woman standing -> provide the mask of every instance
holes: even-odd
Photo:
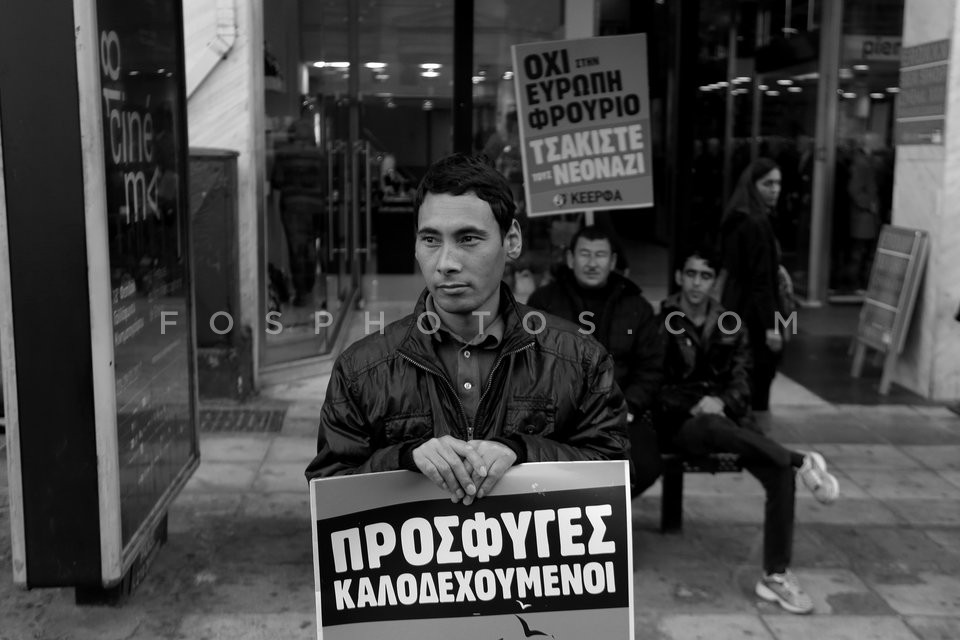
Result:
[[[768,410],[770,389],[782,351],[783,339],[775,330],[776,311],[785,311],[779,307],[779,281],[780,249],[769,216],[774,212],[781,189],[781,173],[776,163],[767,158],[760,158],[749,165],[742,174],[722,217],[720,231],[723,269],[718,286],[722,288],[721,301],[725,309],[737,313],[748,333],[754,363],[751,378],[751,394],[753,410]]]

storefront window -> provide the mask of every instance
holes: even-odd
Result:
[[[521,258],[508,266],[506,278],[523,303],[533,290],[549,278],[551,266],[559,262],[566,244],[577,225],[576,215],[528,218],[525,207],[523,175],[511,52],[513,44],[565,39],[562,0],[543,1],[522,0],[477,3],[474,16],[473,123],[473,151],[484,153],[509,182],[518,206],[518,216],[524,238],[524,249]],[[522,30],[515,29],[515,25],[524,25]]]
[[[830,289],[833,296],[861,295],[866,288],[880,226],[891,221],[894,157],[892,134],[894,118],[894,99],[898,89],[903,9],[903,0],[848,0],[845,4],[838,91],[839,110],[836,137],[837,154],[831,249]]]

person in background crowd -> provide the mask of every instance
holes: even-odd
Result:
[[[717,259],[708,250],[696,250],[687,254],[674,275],[680,291],[665,300],[661,309],[659,327],[666,344],[663,384],[654,416],[661,447],[667,451],[694,458],[717,452],[737,453],[744,467],[761,482],[766,492],[763,561],[764,574],[754,587],[757,595],[780,606],[791,613],[810,613],[813,603],[790,570],[795,506],[795,478],[797,474],[819,502],[830,504],[839,497],[839,486],[835,477],[829,473],[823,456],[815,451],[805,453],[788,449],[761,433],[751,412],[749,378],[750,354],[744,333],[731,317],[720,318],[725,309],[710,296],[717,272]]]
[[[517,303],[502,279],[507,258],[517,258],[523,245],[509,183],[482,158],[455,154],[432,164],[419,186],[414,201],[417,218],[415,254],[426,285],[412,314],[351,345],[336,360],[320,417],[317,454],[305,471],[308,478],[402,469],[419,471],[465,505],[488,494],[511,466],[524,462],[627,459],[626,404],[615,382],[613,361],[597,341],[579,335],[575,326],[543,315]]]
[[[663,344],[652,307],[632,281],[614,271],[618,258],[609,235],[597,227],[584,227],[573,236],[566,257],[566,266],[558,270],[557,279],[535,291],[529,300],[530,305],[570,321],[581,324],[583,329],[593,335],[612,355],[615,364],[616,380],[626,399],[630,414],[631,455],[634,466],[634,493],[640,494],[655,482],[661,471],[661,460],[649,414],[655,403],[662,375]]]
[[[781,187],[781,173],[776,164],[768,158],[759,158],[744,170],[725,210],[720,226],[721,270],[717,294],[724,307],[739,316],[747,330],[753,362],[751,385],[753,410],[768,410],[770,389],[781,356],[783,338],[776,329],[776,311],[784,312],[779,299],[780,249],[770,219],[776,207]]]

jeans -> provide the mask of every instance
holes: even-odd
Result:
[[[729,452],[739,454],[742,465],[763,485],[766,495],[765,510],[763,563],[766,573],[783,573],[791,563],[795,509],[795,470],[791,463],[791,451],[764,435],[739,426],[727,417],[713,414],[702,414],[685,420],[672,439],[671,445],[677,452],[690,457],[702,456],[716,452]]]

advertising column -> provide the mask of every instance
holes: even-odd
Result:
[[[77,0],[72,4],[0,6],[0,77],[5,78],[0,107],[3,142],[0,188],[0,338],[3,348],[3,377],[9,403],[7,418],[13,580],[28,587],[76,587],[77,602],[113,602],[134,589],[165,538],[167,509],[199,462],[186,176],[187,149],[181,7],[177,0]],[[24,55],[41,27],[51,41],[34,55]]]
[[[98,50],[105,172],[110,293],[113,333],[120,526],[120,547],[127,550],[155,510],[169,501],[171,492],[197,457],[194,421],[193,345],[191,339],[187,270],[186,135],[182,34],[179,1],[97,0]]]

